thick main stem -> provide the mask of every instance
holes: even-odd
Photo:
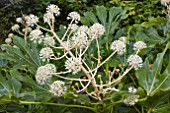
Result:
[[[82,66],[81,67],[81,68],[84,73],[91,82],[94,89],[95,93],[99,99],[100,101],[101,99],[98,88],[94,79],[95,78],[92,78],[86,69]],[[68,53],[72,58],[76,58],[75,57],[73,54],[64,44],[59,38],[53,30],[51,30],[51,33],[55,36],[53,37],[57,37],[56,38],[60,44],[65,50],[67,53],[68,51]]]

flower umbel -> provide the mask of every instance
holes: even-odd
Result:
[[[38,17],[32,14],[28,15],[30,16],[25,16],[24,18],[27,25],[32,27],[36,24],[38,23],[39,19]]]
[[[110,49],[117,52],[118,55],[123,55],[126,51],[126,46],[124,42],[119,40],[116,40],[111,44]]]
[[[133,50],[137,50],[137,51],[148,47],[146,45],[143,41],[137,41],[134,45]]]
[[[54,95],[55,96],[61,97],[62,96],[66,93],[67,89],[67,87],[66,87],[64,82],[62,81],[55,81],[54,83],[50,85],[51,89],[51,91]]]
[[[81,64],[81,59],[79,58],[74,58],[76,59],[70,58],[68,58],[65,63],[65,65],[66,69],[67,69],[73,72],[73,74],[74,74],[78,73],[81,69],[82,63]]]
[[[44,44],[47,46],[54,46],[55,45],[55,41],[53,37],[47,36],[43,39]]]
[[[127,60],[127,62],[129,66],[133,66],[136,71],[137,69],[142,67],[143,66],[142,62],[143,64],[142,58],[140,56],[136,55],[131,55]]]
[[[60,9],[57,5],[51,4],[46,8],[46,12],[48,13],[55,14],[57,17],[60,13]]]
[[[51,64],[47,64],[43,66],[40,66],[37,70],[35,77],[38,84],[39,83],[41,85],[43,85],[48,82],[51,78],[52,76],[51,75],[56,72],[56,68],[55,65]]]
[[[39,55],[41,56],[39,57],[43,60],[41,61],[47,61],[45,60],[49,61],[50,58],[54,56],[53,50],[49,47],[44,47],[46,48],[42,48]]]
[[[128,106],[132,106],[136,104],[138,102],[139,96],[140,95],[132,95],[128,97],[123,101],[124,104]]]
[[[69,20],[70,19],[75,21],[75,23],[78,23],[80,21],[80,17],[79,13],[75,12],[71,12],[70,14],[69,12],[67,19]]]
[[[137,91],[138,90],[134,87],[129,87],[128,90],[128,92],[132,93],[136,93]]]
[[[103,35],[105,31],[105,28],[103,27],[104,26],[98,23],[96,23],[92,25],[89,29],[89,34],[92,39],[92,40],[99,37]]]
[[[43,34],[42,31],[39,29],[34,29],[36,30],[32,30],[30,33],[31,37],[30,41],[31,39],[35,44],[36,42],[41,43],[42,41]]]

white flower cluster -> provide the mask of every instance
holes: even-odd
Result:
[[[130,96],[125,99],[124,99],[123,103],[128,106],[133,106],[134,105],[138,102],[139,96],[140,95],[132,95]]]
[[[115,40],[114,43],[113,41],[110,47],[111,50],[116,51],[118,55],[123,55],[126,51],[126,45],[123,41],[119,40]]]
[[[60,13],[60,9],[57,5],[51,4],[46,8],[46,13],[55,14],[57,17]]]
[[[30,33],[31,37],[31,39],[29,39],[35,43],[38,42],[36,43],[41,43],[42,42],[43,32],[39,29],[34,29],[36,30],[32,30]]]
[[[138,90],[134,87],[129,87],[128,90],[129,93],[136,93],[137,91]]]
[[[50,85],[51,91],[54,95],[59,97],[63,96],[66,92],[67,91],[67,87],[66,87],[64,82],[62,81],[55,81],[54,83]]]
[[[161,0],[161,4],[165,6],[167,6],[170,2],[170,0]]]
[[[72,48],[85,48],[88,44],[88,34],[87,36],[88,27],[86,26],[82,26],[80,27],[79,27],[77,31],[71,38],[71,44],[70,44]]]
[[[44,44],[47,46],[54,46],[55,45],[55,41],[54,38],[47,35],[47,37],[46,35],[43,39]]]
[[[8,44],[12,43],[12,38],[14,35],[15,34],[11,33],[7,36],[9,37],[5,39],[5,43]]]
[[[44,23],[48,23],[50,25],[52,24],[50,23],[55,21],[55,19],[54,15],[57,16],[60,14],[60,8],[56,5],[53,4],[49,5],[46,9],[46,13],[44,15],[43,20],[44,18]]]
[[[39,58],[43,60],[41,61],[47,61],[45,60],[49,61],[51,57],[52,58],[54,55],[53,50],[49,47],[44,47],[46,48],[42,48],[39,55],[41,57]]]
[[[67,17],[67,21],[68,20],[70,19],[75,21],[75,23],[78,23],[80,21],[80,17],[79,13],[75,12],[70,12]]]
[[[75,74],[79,72],[80,70],[81,72],[81,69],[82,63],[80,58],[73,58],[75,59],[71,58],[68,58],[65,63],[65,65],[66,69],[67,69],[73,72],[73,74]]]
[[[24,16],[24,17],[26,24],[27,25],[32,27],[36,24],[38,23],[39,19],[38,17],[32,14],[31,14],[27,16]],[[18,22],[21,22],[21,19],[18,19]]]
[[[128,59],[127,58],[127,62],[129,66],[133,66],[133,67],[136,71],[137,69],[142,67],[143,66],[142,62],[143,64],[142,58],[140,56],[136,55],[130,55]]]
[[[20,26],[17,24],[16,24],[11,27],[12,31],[16,31],[19,30]]]
[[[39,83],[41,85],[43,85],[48,82],[51,78],[52,77],[51,74],[56,73],[56,67],[52,64],[47,64],[43,66],[40,66],[37,70],[35,77],[35,78],[38,84]]]
[[[92,40],[97,38],[103,35],[105,31],[105,28],[103,27],[104,26],[98,23],[96,23],[92,25],[89,29],[89,34],[92,39]]]
[[[138,41],[134,44],[133,49],[133,50],[137,50],[138,51],[142,49],[147,48],[146,44],[142,41]]]

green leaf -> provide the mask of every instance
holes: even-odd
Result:
[[[150,20],[147,22],[143,22],[141,25],[141,26],[146,27],[152,27],[152,26],[161,24],[166,25],[166,19],[163,17],[156,17],[158,18],[154,18]]]
[[[106,27],[106,26],[107,12],[106,7],[102,6],[98,6],[96,7],[97,15],[101,23]]]
[[[136,71],[136,76],[139,83],[145,90],[148,96],[152,96],[157,92],[160,90],[165,90],[163,91],[170,89],[170,86],[166,85],[170,78],[170,73],[167,73],[170,71],[166,71],[169,69],[169,64],[163,74],[161,74],[163,58],[166,52],[170,45],[170,44],[169,42],[163,52],[158,54],[156,59],[154,63],[153,64],[153,65],[152,69],[149,69],[149,64],[148,57],[146,60],[144,64],[144,67]]]
[[[94,23],[98,23],[98,21],[95,15],[91,12],[85,12],[84,15],[89,22]]]
[[[0,66],[6,66],[8,63],[8,61],[3,59],[0,59]]]

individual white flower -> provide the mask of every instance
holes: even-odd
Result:
[[[35,78],[38,84],[39,83],[41,85],[43,85],[47,83],[51,78],[52,76],[50,74],[49,70],[44,66],[40,66],[37,70],[35,77]]]
[[[128,90],[129,93],[136,93],[137,91],[138,90],[134,87],[129,87]]]
[[[10,44],[12,41],[12,39],[8,37],[8,38],[5,39],[5,43],[8,44]]]
[[[115,40],[114,43],[113,41],[110,47],[111,50],[116,51],[118,55],[121,55],[125,53],[126,51],[126,46],[124,42],[119,40]]]
[[[48,13],[55,14],[57,17],[60,13],[60,9],[57,5],[51,4],[46,8],[46,12]]]
[[[90,36],[92,39],[92,40],[99,37],[103,35],[105,31],[105,28],[103,27],[104,26],[98,23],[96,23],[94,24],[90,27],[88,32]]]
[[[45,13],[43,19],[44,19],[44,23],[48,23],[50,26],[52,21],[53,23],[55,19],[55,18],[53,14],[49,13]]]
[[[64,95],[66,93],[67,89],[67,87],[66,87],[64,82],[62,81],[55,81],[54,83],[50,85],[51,91],[52,92],[54,96],[60,97]]]
[[[11,38],[15,35],[13,33],[9,33],[8,36],[8,38]]]
[[[124,99],[123,103],[128,106],[132,106],[136,104],[138,102],[139,96],[140,95],[132,95],[130,96],[129,96],[125,99]]]
[[[75,12],[72,12],[68,14],[67,19],[70,20],[68,19],[74,20],[77,24],[80,20],[80,16],[79,13]]]
[[[43,66],[46,68],[48,74],[51,74],[56,73],[56,66],[52,64],[47,64]]]
[[[70,28],[72,32],[76,32],[78,28],[78,25],[76,24],[71,24]]]
[[[17,17],[19,18],[16,18],[16,22],[19,23],[23,23],[23,19],[21,17]]]
[[[46,61],[47,60],[48,62],[50,58],[54,56],[53,50],[49,47],[44,47],[46,48],[42,48],[39,55],[42,60],[42,61]]]
[[[33,30],[30,32],[31,38],[32,41],[35,42],[41,43],[42,41],[43,33],[40,29],[37,29]]]
[[[126,38],[127,37],[123,36],[118,39],[126,44]]]
[[[137,69],[142,67],[143,66],[143,62],[141,57],[137,55],[133,55],[129,56],[129,58],[127,60],[127,62],[129,66],[133,66],[136,71]]]
[[[165,6],[167,6],[170,2],[170,0],[161,0],[161,4]]]
[[[65,63],[65,65],[66,69],[67,69],[73,72],[73,74],[75,74],[79,72],[80,70],[81,72],[81,69],[82,65],[81,60],[80,58],[73,58],[75,59],[71,58],[68,58]]]
[[[47,36],[43,39],[44,44],[48,46],[48,45],[51,46],[55,45],[55,41],[53,37]]]
[[[16,31],[19,30],[20,26],[17,24],[15,24],[15,25],[11,27],[12,31]]]
[[[32,14],[29,15],[24,17],[25,20],[27,25],[32,27],[36,24],[38,23],[39,19],[38,17]]]
[[[137,51],[148,47],[146,45],[143,41],[138,41],[134,44],[133,49],[133,50],[137,50]]]
[[[71,47],[74,48],[85,48],[88,44],[88,37],[86,33],[82,32],[76,32],[71,38]]]

